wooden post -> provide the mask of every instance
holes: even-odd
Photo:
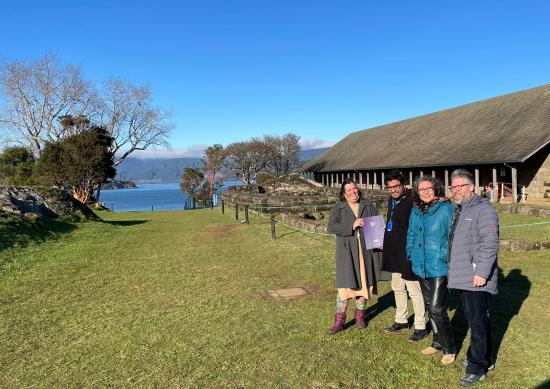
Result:
[[[373,173],[373,189],[378,189],[376,188],[377,186],[377,174],[375,170]]]
[[[512,174],[512,201],[513,203],[517,203],[518,201],[518,197],[517,178],[517,169],[515,166],[511,168]]]
[[[448,169],[445,169],[444,173],[445,177],[444,176],[445,182],[445,193],[447,197],[450,197],[451,193],[450,189],[449,188],[449,173]]]
[[[221,207],[222,215],[224,215],[225,211],[225,203],[223,199],[221,202]]]
[[[362,186],[363,184],[363,173],[361,172],[359,172],[359,185]]]
[[[481,193],[479,185],[479,169],[477,168],[474,169],[475,187],[475,193],[478,195],[482,194]]]
[[[419,175],[421,178],[424,174],[422,170],[421,171],[420,169]]]
[[[382,170],[381,175],[381,189],[384,189],[385,185],[385,174]]]
[[[271,231],[272,239],[275,240],[276,238],[275,222],[275,218],[272,214],[271,219]]]
[[[409,185],[412,189],[413,183],[413,174],[412,170],[410,171],[409,172]]]
[[[435,170],[432,170],[432,174],[431,172],[433,178],[436,178],[436,174]]]
[[[235,210],[235,218],[238,222],[239,218],[239,205],[240,204],[236,203]]]
[[[248,205],[245,205],[245,220],[246,224],[249,224],[249,210]]]
[[[369,188],[370,184],[370,174],[367,170],[366,175],[366,187]]]
[[[491,202],[497,202],[498,200],[496,193],[498,192],[497,174],[497,170],[496,167],[493,167],[492,170],[492,174],[493,190],[491,196]]]

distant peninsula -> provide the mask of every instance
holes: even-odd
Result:
[[[126,181],[110,180],[109,181],[103,184],[101,189],[103,190],[118,189],[133,189],[137,188],[136,184],[132,181],[124,180]]]

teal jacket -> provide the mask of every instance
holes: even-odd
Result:
[[[422,278],[427,278],[447,276],[448,268],[447,262],[448,256],[448,237],[454,212],[453,206],[449,203],[445,201],[439,201],[431,206],[425,214],[419,209],[414,207],[411,214],[407,236],[407,255],[412,264],[413,273]]]

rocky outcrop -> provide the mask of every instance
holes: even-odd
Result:
[[[132,181],[124,181],[110,180],[102,185],[102,190],[119,189],[133,189],[137,188],[136,184]]]
[[[80,219],[88,219],[101,220],[90,208],[75,199],[66,192],[58,189],[37,187],[28,188],[10,187],[0,187],[0,212],[13,215],[18,215],[23,217],[48,218],[54,218],[62,216]]]

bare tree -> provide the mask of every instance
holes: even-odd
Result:
[[[47,55],[28,64],[18,60],[0,64],[0,93],[4,96],[2,109],[0,113],[0,127],[7,142],[23,145],[30,148],[36,157],[40,157],[46,142],[54,142],[83,131],[82,125],[65,125],[64,118],[82,118],[82,123],[88,121],[104,128],[112,135],[114,141],[110,151],[115,155],[115,166],[119,165],[126,157],[136,150],[143,150],[156,145],[165,145],[168,133],[174,127],[169,121],[172,115],[163,108],[153,105],[150,87],[136,85],[119,79],[112,79],[102,83],[99,90],[83,77],[80,68],[72,65],[60,65],[55,56]]]
[[[226,157],[224,160],[224,165],[246,185],[251,185],[255,180],[258,173],[265,170],[268,159],[268,151],[265,144],[261,139],[254,138],[247,142],[236,142],[231,144],[226,147]]]
[[[281,137],[265,135],[264,140],[268,154],[267,170],[278,176],[286,175],[288,174],[299,165],[299,156],[298,154],[300,150],[299,141],[300,137],[294,134],[289,133]]]
[[[96,102],[97,94],[92,85],[85,80],[79,67],[71,65],[61,66],[54,55],[47,55],[28,64],[18,60],[7,62],[0,64],[0,91],[4,97],[3,105],[0,114],[0,126],[8,143],[14,143],[29,147],[36,157],[40,157],[46,141],[54,142],[72,134],[67,132],[68,128],[62,125],[59,119],[66,115],[79,116],[88,116]]]
[[[115,156],[115,166],[119,165],[128,155],[137,150],[144,150],[152,146],[167,144],[167,137],[173,126],[169,121],[172,115],[161,107],[153,105],[150,88],[145,86],[139,86],[120,79],[111,79],[104,83],[101,92],[101,103],[98,107],[97,114],[97,122],[109,131],[114,139],[112,151]]]

